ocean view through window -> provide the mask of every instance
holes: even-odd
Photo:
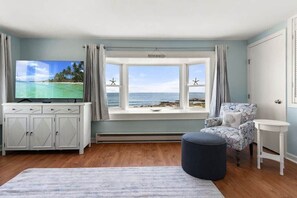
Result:
[[[106,85],[108,104],[111,112],[117,113],[124,112],[128,113],[159,112],[166,113],[175,112],[207,112],[209,93],[208,77],[209,59],[191,58],[108,58],[106,66]]]
[[[144,64],[107,63],[106,68],[106,85],[108,104],[109,108],[134,109],[157,108],[164,109],[184,109],[188,108],[205,109],[206,83],[206,63],[180,64],[150,64],[150,59],[146,59],[149,61]]]
[[[128,70],[129,88],[128,90],[129,94],[129,107],[133,108],[158,107],[166,107],[177,108],[180,106],[179,95],[179,66],[160,66],[156,65],[152,66],[141,66],[129,66]]]

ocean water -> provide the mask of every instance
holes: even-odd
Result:
[[[162,102],[175,102],[179,100],[179,93],[130,93],[129,96],[129,106],[151,106],[158,105]],[[117,93],[107,93],[108,101],[108,106],[113,107],[119,106],[119,94]],[[198,99],[205,100],[205,93],[197,92],[190,92],[189,95],[189,99]]]
[[[71,98],[83,98],[83,83],[68,83],[46,82],[24,82],[16,81],[16,98],[66,98],[64,99]],[[139,107],[142,106],[153,106],[158,105],[162,102],[170,102],[175,103],[173,102],[179,101],[179,93],[129,93],[129,106]],[[107,93],[108,102],[108,106],[113,107],[119,106],[119,93]],[[198,99],[205,100],[205,93],[197,92],[190,92],[189,95],[190,100],[193,99]]]
[[[27,82],[17,81],[16,84],[16,89],[15,91],[16,93],[15,97],[18,98],[83,98],[83,84],[81,83],[70,83],[48,82]]]

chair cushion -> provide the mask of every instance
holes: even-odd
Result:
[[[234,112],[224,111],[223,114],[223,121],[222,125],[225,126],[229,127],[238,128],[240,126],[241,122],[241,112]]]
[[[223,112],[226,111],[241,112],[242,114],[241,120],[241,124],[251,120],[255,119],[256,116],[257,106],[256,104],[240,103],[224,103],[221,105],[220,114],[221,119],[223,116]]]
[[[244,149],[242,147],[243,138],[241,134],[239,129],[230,127],[222,126],[218,126],[216,127],[204,128],[200,131],[203,132],[208,133],[215,134],[225,139],[227,143],[227,146],[236,150],[240,150]]]

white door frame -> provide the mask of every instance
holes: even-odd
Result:
[[[279,36],[285,36],[286,39],[285,39],[284,45],[286,45],[286,40],[287,40],[286,35],[286,29],[283,29],[275,33],[269,35],[257,41],[252,43],[247,46],[247,61],[249,61],[250,59],[250,48],[254,47],[265,42],[275,38]],[[247,82],[248,94],[250,94],[251,90],[250,91],[251,76],[249,67],[249,63],[247,62]],[[287,120],[287,85],[285,88],[285,97],[286,97],[284,101],[283,101],[285,104],[285,120]],[[287,74],[287,60],[285,60],[286,74]],[[287,75],[286,77],[285,81],[287,84]],[[250,98],[248,98],[248,102],[250,102]],[[287,55],[287,52],[286,53]]]

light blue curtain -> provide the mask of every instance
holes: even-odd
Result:
[[[3,112],[2,107],[2,103],[11,102],[13,101],[13,96],[12,75],[12,70],[11,49],[11,37],[1,33],[0,36],[0,124],[2,124],[3,117],[2,119]]]
[[[219,115],[221,104],[226,102],[230,102],[230,93],[228,80],[227,69],[227,46],[225,45],[218,45],[216,46],[215,47],[215,56],[216,54],[215,61],[215,69],[213,86],[212,95],[210,106],[210,116],[208,117],[218,117]]]
[[[105,72],[105,50],[103,45],[98,46],[93,44],[91,45],[86,45],[85,47],[86,57],[85,61],[84,84],[84,102],[92,102],[92,120],[94,121],[105,120],[109,120],[109,115],[107,101],[106,87]]]

